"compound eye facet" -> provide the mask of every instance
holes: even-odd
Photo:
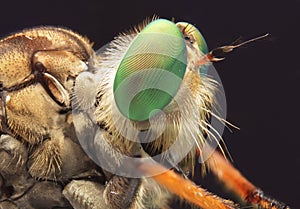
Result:
[[[200,51],[204,54],[207,54],[208,52],[208,48],[205,40],[200,31],[193,25],[189,23],[185,22],[179,22],[175,24],[177,25],[177,26],[181,31],[182,33],[185,38],[185,39],[189,39],[189,40],[197,42],[198,47]]]
[[[182,82],[186,68],[186,45],[182,34],[178,27],[172,22],[164,19],[160,19],[152,22],[143,29],[135,38],[129,47],[122,60],[117,70],[113,86],[115,102],[120,112],[126,117],[134,121],[143,121],[147,120],[152,116],[156,114],[170,103],[177,92]]]

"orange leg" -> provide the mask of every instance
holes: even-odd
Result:
[[[215,195],[214,195],[200,187],[196,185],[191,181],[182,177],[178,174],[171,170],[167,170],[162,166],[158,164],[153,165],[153,164],[149,165],[146,163],[139,165],[139,170],[144,172],[149,175],[153,174],[152,178],[158,183],[166,188],[170,191],[189,202],[194,204],[204,209],[234,209],[239,207],[232,202],[233,201],[223,199]],[[160,172],[162,174],[155,175]]]
[[[235,204],[232,201],[223,199],[194,184],[191,180],[186,179],[175,172],[171,170],[167,170],[162,166],[158,164],[149,164],[145,163],[140,165],[138,169],[148,175],[153,175],[152,177],[156,182],[165,187],[170,191],[189,202],[194,204],[204,209],[229,209],[240,208]],[[253,204],[265,209],[290,209],[290,207],[285,204],[278,201],[267,196],[259,189],[245,178],[241,173],[218,152],[214,152],[212,156],[207,162],[214,174],[229,188],[238,195],[246,202]],[[157,173],[162,173],[158,175]]]
[[[219,152],[215,151],[212,156],[208,161],[208,164],[213,173],[217,176],[220,181],[221,181],[229,188],[238,195],[246,202],[250,203],[254,205],[257,205],[265,209],[289,209],[289,207],[283,203],[264,195],[263,191],[259,189],[245,178],[237,169],[233,167],[233,165],[226,160]]]

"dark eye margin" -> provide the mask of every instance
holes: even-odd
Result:
[[[192,45],[194,43],[194,39],[190,36],[185,36],[184,38],[185,40],[190,42]]]

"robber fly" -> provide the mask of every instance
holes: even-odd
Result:
[[[94,51],[90,42],[78,34],[66,29],[51,27],[34,28],[22,31],[0,40],[1,126],[1,149],[12,155],[5,155],[0,168],[1,180],[1,207],[8,205],[13,208],[43,208],[45,187],[57,195],[48,195],[48,208],[62,207],[71,208],[168,208],[172,198],[176,196],[199,208],[240,208],[234,202],[218,197],[196,185],[186,177],[187,172],[193,172],[197,159],[203,160],[214,174],[245,201],[264,208],[289,208],[284,204],[269,197],[247,180],[225,159],[223,154],[213,150],[213,146],[207,144],[207,138],[216,136],[212,133],[214,127],[210,125],[210,117],[220,117],[212,111],[218,84],[205,73],[211,62],[220,61],[226,53],[248,42],[221,47],[208,52],[204,38],[196,27],[185,22],[176,23],[163,19],[153,19],[132,30],[125,34],[121,34],[98,52]],[[60,181],[60,188],[43,184],[46,181],[55,184]],[[27,186],[20,187],[20,182],[25,183],[24,179],[30,182]],[[22,178],[12,178],[13,174],[19,173]],[[18,166],[17,172],[11,172],[14,166]],[[41,194],[33,196],[32,188],[36,189],[34,194]],[[217,145],[223,149],[216,139]]]

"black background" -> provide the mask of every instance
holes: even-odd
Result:
[[[37,25],[51,25],[68,27],[90,38],[95,44],[95,50],[113,39],[118,33],[126,30],[154,14],[170,19],[173,17],[179,21],[183,20],[195,24],[201,31],[205,38],[210,49],[230,43],[240,36],[251,38],[268,32],[272,34],[272,40],[261,41],[238,50],[228,56],[225,61],[215,64],[226,91],[228,120],[242,128],[231,133],[225,132],[224,137],[234,161],[235,166],[241,170],[247,178],[273,196],[289,204],[294,208],[300,208],[299,198],[300,174],[299,93],[300,88],[299,45],[300,0],[274,1],[262,1],[258,0],[246,1],[163,1],[99,1],[25,1],[19,2],[7,0],[6,3],[1,2],[0,22],[0,33],[2,37],[12,32]],[[212,191],[227,197],[228,193],[224,193],[219,184],[214,182],[212,178],[208,176],[199,182],[206,186]]]

